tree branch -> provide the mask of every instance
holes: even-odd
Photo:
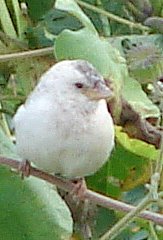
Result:
[[[112,209],[121,211],[126,212],[130,212],[134,209],[137,208],[133,206],[113,199],[92,191],[90,190],[86,190],[85,197],[86,198],[92,201],[96,204],[106,208],[112,208]],[[34,167],[30,166],[30,175],[31,175],[46,181],[68,192],[72,191],[75,185],[71,182],[66,180],[67,179],[57,177],[49,174],[38,169]],[[156,213],[148,211],[143,211],[143,212],[139,214],[139,217],[155,222],[155,223],[163,226],[163,215]],[[20,161],[13,159],[2,157],[0,157],[0,164],[9,166],[12,168],[19,170],[20,166]]]
[[[98,13],[103,15],[109,18],[110,19],[120,23],[123,24],[127,25],[132,28],[136,28],[142,31],[149,31],[150,29],[150,28],[139,23],[135,23],[128,20],[120,17],[114,14],[99,8],[93,5],[87,3],[80,0],[76,0],[76,1],[79,5],[91,10]]]
[[[2,62],[6,62],[11,60],[24,58],[27,57],[33,57],[42,56],[50,54],[52,54],[54,49],[53,47],[47,47],[45,48],[39,49],[27,51],[24,51],[16,53],[6,54],[0,55],[0,63]]]

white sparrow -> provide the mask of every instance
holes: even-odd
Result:
[[[114,145],[114,128],[112,119],[107,109],[106,101],[104,99],[110,97],[112,94],[111,90],[107,87],[103,78],[89,62],[82,60],[67,60],[57,63],[52,67],[41,77],[40,81],[26,101],[18,110],[14,118],[16,137],[16,144],[19,155],[24,159],[30,160],[37,166],[46,171],[71,178],[82,177],[96,172],[107,160]]]

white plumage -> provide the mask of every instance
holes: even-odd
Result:
[[[16,134],[16,143],[18,152],[22,159],[26,159],[32,161],[40,168],[49,172],[63,175],[71,178],[80,177],[94,173],[105,163],[109,156],[114,145],[114,129],[112,119],[107,109],[105,98],[111,94],[110,90],[106,86],[104,81],[91,64],[83,60],[74,60],[72,61],[63,61],[56,64],[47,71],[41,78],[39,83],[27,100],[24,105],[20,106],[14,118]]]

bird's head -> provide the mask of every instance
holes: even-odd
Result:
[[[46,76],[48,80],[47,85],[50,84],[52,89],[52,84],[54,84],[57,90],[58,94],[59,92],[66,96],[66,95],[73,96],[77,101],[76,97],[79,99],[85,99],[91,101],[98,101],[102,99],[105,99],[110,98],[113,96],[112,92],[108,86],[106,84],[104,79],[90,63],[84,60],[66,60],[60,62],[56,64],[47,72],[47,77],[45,73],[44,79]]]
[[[86,61],[82,60],[75,60],[77,61],[72,61],[72,65],[74,66],[75,71],[79,72],[78,78],[73,80],[74,86],[75,89],[76,87],[76,91],[77,91],[84,95],[89,99],[95,101],[97,101],[101,99],[111,98],[113,96],[112,92],[106,84],[103,78],[91,64]]]

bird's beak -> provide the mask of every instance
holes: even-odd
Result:
[[[89,98],[92,100],[97,100],[104,99],[108,98],[109,99],[113,97],[113,93],[112,92],[109,88],[109,87],[106,86],[105,83],[104,83],[100,81],[98,82],[97,83],[94,88],[91,88],[83,89],[83,93]]]

